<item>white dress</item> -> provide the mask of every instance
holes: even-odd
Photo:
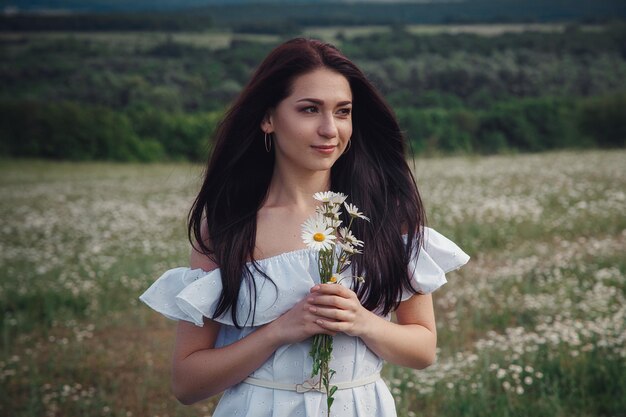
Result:
[[[266,274],[273,280],[274,286],[251,267],[257,287],[256,313],[253,326],[249,313],[249,290],[244,284],[240,289],[237,319],[240,325],[247,323],[238,330],[232,323],[230,311],[215,320],[221,323],[215,347],[225,346],[245,337],[261,326],[277,318],[309,294],[310,287],[319,282],[316,251],[303,248],[257,261]],[[198,326],[203,326],[203,315],[212,319],[222,287],[219,269],[208,272],[198,269],[179,267],[167,271],[140,296],[141,301],[170,319],[190,321]],[[214,412],[213,417],[257,417],[326,416],[326,395],[316,391],[300,392],[267,388],[246,383],[239,383],[226,390]],[[433,229],[426,227],[424,245],[419,250],[419,257],[414,255],[409,265],[409,271],[414,287],[422,293],[431,293],[447,282],[445,273],[459,268],[469,261],[469,256],[450,240]],[[332,415],[354,417],[396,417],[395,402],[384,381],[379,379],[374,382],[352,388],[337,390],[331,410]],[[383,360],[370,350],[361,339],[340,333],[334,337],[332,358],[330,367],[337,372],[330,383],[347,382],[365,378],[382,370]],[[299,343],[282,346],[258,369],[249,376],[263,380],[291,384],[300,384],[310,378],[312,361],[309,355],[310,339]],[[402,294],[402,301],[411,297],[410,291]],[[350,279],[344,279],[342,285],[351,286]]]

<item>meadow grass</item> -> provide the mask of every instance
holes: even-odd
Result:
[[[566,29],[566,24],[558,23],[488,23],[484,24],[414,24],[405,26],[407,31],[415,35],[464,34],[470,34],[484,36],[497,36],[506,33],[520,33],[528,31],[551,33],[560,33]],[[303,35],[316,38],[335,43],[339,43],[341,36],[348,39],[380,33],[390,32],[390,25],[366,25],[364,26],[338,26],[308,27],[303,30]],[[579,26],[582,31],[594,31],[603,30],[603,25],[584,24]]]
[[[428,213],[428,224],[457,243],[473,258],[464,268],[448,274],[448,283],[434,294],[438,331],[438,362],[421,371],[387,365],[383,374],[397,401],[399,416],[626,416],[626,260],[624,253],[626,234],[626,151],[615,150],[481,157],[416,159],[413,169]],[[136,299],[165,269],[188,264],[185,217],[199,184],[202,167],[185,163],[149,165],[0,160],[0,283],[0,385],[0,416],[209,416],[218,399],[214,398],[189,407],[178,404],[169,390],[169,370],[175,323],[159,316]]]

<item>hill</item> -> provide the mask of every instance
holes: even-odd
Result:
[[[586,21],[609,20],[626,16],[626,2],[619,0],[599,0],[592,2],[581,0],[507,0],[427,1],[359,1],[337,0],[332,1],[316,0],[285,0],[279,1],[241,0],[139,0],[132,2],[117,0],[96,0],[87,2],[79,0],[8,0],[4,7],[5,16],[23,12],[50,15],[86,13],[177,12],[191,11],[195,14],[208,14],[217,21],[226,23],[259,22],[264,23],[290,21],[302,25],[349,24],[494,22],[539,22],[579,20]]]

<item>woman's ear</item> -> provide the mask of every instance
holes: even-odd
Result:
[[[270,111],[268,110],[265,115],[261,123],[261,129],[263,132],[268,134],[273,132],[273,125],[272,123]]]

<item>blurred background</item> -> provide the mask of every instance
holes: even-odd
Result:
[[[51,1],[9,1],[0,20],[1,54],[0,130],[3,137],[1,155],[79,160],[155,161],[168,160],[205,160],[212,132],[222,112],[247,81],[251,72],[272,47],[288,37],[303,36],[319,38],[335,43],[368,74],[394,107],[416,154],[539,151],[558,148],[623,147],[626,134],[626,24],[621,20],[626,14],[626,4],[620,1],[567,1],[489,0],[408,2],[242,1]]]
[[[387,365],[384,375],[396,398],[399,416],[626,416],[626,261],[623,256],[626,227],[626,2],[615,0],[316,1],[122,0],[7,0],[0,3],[0,261],[0,414],[10,416],[211,416],[216,398],[187,408],[178,404],[169,391],[169,361],[175,325],[139,303],[136,297],[167,268],[188,265],[185,217],[198,189],[203,162],[211,149],[213,132],[222,115],[266,54],[280,42],[298,35],[332,41],[365,72],[391,104],[410,143],[414,169],[431,226],[457,242],[473,259],[462,270],[449,274],[449,283],[435,294],[440,351],[437,364],[421,372]]]

